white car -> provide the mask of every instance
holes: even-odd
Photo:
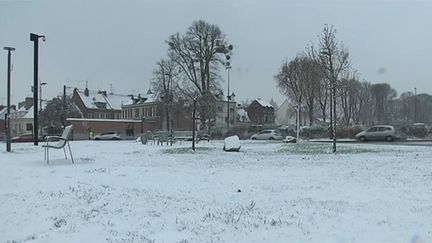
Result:
[[[282,141],[282,142],[287,143],[295,143],[297,142],[296,137],[290,136],[286,136]]]
[[[254,140],[282,140],[283,138],[281,134],[276,130],[270,129],[266,130],[263,130],[260,132],[251,136],[251,139]]]
[[[355,138],[363,142],[371,140],[384,140],[390,142],[397,139],[401,139],[402,137],[400,134],[396,133],[396,132],[393,126],[383,125],[377,125],[379,126],[374,126],[370,128],[355,135]]]
[[[107,132],[99,134],[94,137],[94,140],[121,140],[121,139],[120,135],[116,132]]]

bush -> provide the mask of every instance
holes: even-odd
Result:
[[[337,127],[336,132],[336,137],[339,138],[355,138],[355,135],[364,130],[360,127],[356,126],[357,127]]]

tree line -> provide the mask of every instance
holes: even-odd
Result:
[[[398,97],[396,90],[387,83],[373,83],[360,79],[358,74],[352,66],[348,49],[336,39],[336,29],[332,26],[325,26],[320,36],[318,45],[309,45],[305,51],[299,54],[291,60],[285,60],[274,78],[280,91],[286,96],[292,104],[299,107],[300,112],[307,112],[309,120],[299,121],[303,125],[315,125],[320,122],[329,123],[331,127],[336,123],[344,126],[357,125],[390,124],[407,124],[415,122],[432,123],[432,96],[424,93],[416,95],[411,92],[405,92]]]

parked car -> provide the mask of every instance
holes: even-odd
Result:
[[[296,137],[290,136],[286,136],[282,141],[282,142],[287,143],[296,143]]]
[[[121,139],[120,135],[116,132],[114,131],[110,131],[112,132],[107,132],[99,134],[94,137],[94,140],[121,140]]]
[[[377,125],[379,126],[374,126],[370,128],[355,135],[355,138],[361,141],[376,140],[384,140],[389,142],[393,141],[397,139],[401,139],[402,137],[401,135],[396,132],[393,126],[383,125]]]
[[[276,130],[272,129],[266,129],[268,130],[263,130],[260,132],[256,134],[253,134],[251,137],[252,140],[282,140],[283,138],[281,134]]]
[[[11,137],[11,142],[15,143],[26,142],[32,142],[34,141],[33,136],[33,134],[21,134],[23,135],[16,136],[12,138]],[[41,137],[39,137],[39,141],[43,141],[44,139]]]

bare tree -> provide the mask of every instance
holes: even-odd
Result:
[[[282,94],[286,95],[288,98],[290,100],[298,106],[298,110],[303,100],[303,94],[301,86],[302,72],[303,71],[301,67],[303,57],[297,56],[295,59],[289,62],[287,61],[284,62],[279,72],[274,77],[277,83],[277,85]]]
[[[303,56],[301,60],[301,77],[300,81],[301,91],[304,96],[305,103],[308,109],[309,119],[309,125],[313,125],[315,118],[314,116],[316,100],[318,98],[320,89],[320,82],[323,78],[323,74],[321,70],[319,65],[307,56]]]
[[[320,80],[320,82],[318,88],[318,97],[319,109],[320,107],[322,117],[324,122],[326,122],[327,118],[327,113],[329,102],[330,87],[330,83],[328,79],[324,77]]]
[[[336,103],[338,82],[341,80],[343,72],[349,69],[350,65],[350,62],[348,50],[344,47],[342,43],[338,42],[336,38],[336,29],[332,26],[327,26],[326,24],[319,39],[318,51],[314,47],[309,48],[309,54],[314,61],[323,68],[325,76],[330,83],[330,87],[331,123],[333,142],[333,152],[336,153],[336,130],[337,112]]]
[[[381,83],[377,84],[373,84],[371,87],[371,92],[373,100],[374,106],[374,108],[373,113],[375,117],[375,121],[379,123],[386,123],[388,120],[388,112],[390,108],[390,101],[395,98],[396,98],[397,94],[397,93],[389,84],[385,83]]]
[[[185,34],[178,33],[171,35],[167,41],[169,48],[169,52],[172,56],[175,63],[179,66],[182,71],[183,77],[192,85],[182,90],[192,98],[197,98],[200,109],[200,115],[202,122],[206,122],[207,119],[213,116],[214,110],[214,94],[219,88],[219,84],[218,69],[220,65],[225,63],[227,55],[233,47],[228,45],[225,36],[217,25],[207,23],[204,21],[200,20],[192,23]]]
[[[169,132],[172,128],[172,113],[171,109],[174,103],[179,96],[178,81],[180,78],[180,73],[177,64],[171,59],[162,59],[156,63],[156,67],[153,72],[154,77],[151,83],[152,89],[156,93],[158,97],[164,104],[166,128]]]

